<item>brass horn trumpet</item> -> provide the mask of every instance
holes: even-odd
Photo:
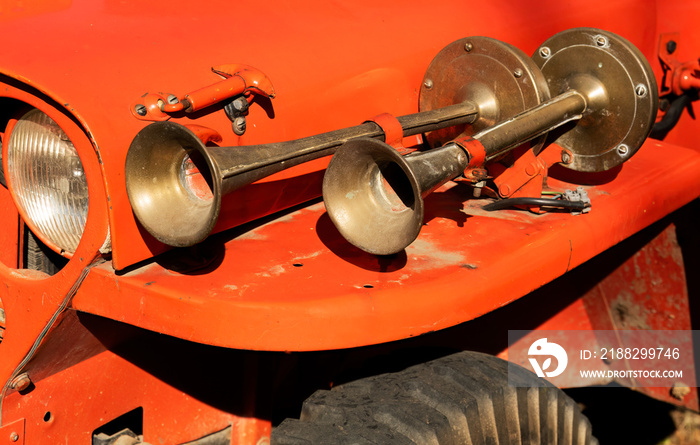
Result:
[[[536,60],[547,75],[551,90],[559,95],[511,118],[484,129],[469,137],[458,138],[438,148],[401,156],[389,145],[367,139],[351,140],[338,149],[326,170],[323,185],[323,197],[329,216],[341,234],[352,244],[369,253],[383,255],[398,253],[412,243],[418,235],[423,222],[423,198],[440,185],[461,175],[468,167],[477,168],[512,149],[571,122],[576,125],[568,129],[555,141],[566,151],[567,167],[581,171],[603,171],[624,162],[636,152],[648,135],[654,122],[657,107],[656,84],[650,66],[634,46],[618,36],[593,29],[575,29],[558,34],[548,40],[536,54]]]
[[[159,241],[175,247],[191,246],[205,239],[211,232],[217,222],[223,196],[253,182],[296,165],[333,154],[338,147],[348,140],[359,138],[373,138],[384,140],[384,130],[376,123],[372,122],[296,140],[252,146],[232,147],[209,147],[189,128],[173,122],[156,122],[145,127],[134,138],[127,154],[125,173],[127,192],[133,210],[141,225]],[[478,118],[478,108],[474,103],[466,102],[397,118],[405,137],[457,125],[469,124]]]
[[[146,127],[137,134],[128,151],[125,168],[127,192],[134,214],[143,227],[158,240],[171,246],[182,247],[200,242],[210,234],[216,224],[221,207],[222,196],[260,179],[293,166],[332,154],[346,141],[361,138],[386,140],[382,126],[372,122],[292,141],[244,147],[208,147],[188,128],[172,122],[157,122]],[[483,64],[475,69],[466,69],[458,64],[453,67],[460,73],[458,94],[446,94],[453,99],[450,103],[438,104],[420,112],[397,118],[405,137],[420,134],[435,134],[444,130],[459,133],[485,127],[490,123],[516,114],[548,98],[547,85],[532,59],[520,50],[508,44],[485,37],[470,37]],[[515,69],[521,74],[518,78],[512,76]],[[433,85],[425,81],[426,89]]]

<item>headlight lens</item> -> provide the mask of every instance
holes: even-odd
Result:
[[[72,142],[56,122],[37,108],[28,112],[17,121],[9,136],[7,151],[8,185],[25,220],[39,238],[56,251],[72,253],[77,247],[85,227],[88,210],[88,187],[82,164]]]

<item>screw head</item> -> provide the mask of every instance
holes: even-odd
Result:
[[[603,36],[596,36],[595,40],[597,45],[600,47],[604,47],[607,46],[608,42],[607,38]]]
[[[624,156],[628,154],[629,152],[629,148],[626,144],[622,144],[617,147],[617,151],[620,156]]]
[[[140,116],[146,116],[147,112],[147,108],[142,104],[137,104],[134,108],[135,112]]]
[[[246,118],[242,116],[235,118],[232,124],[232,127],[235,134],[240,136],[244,134],[246,130],[246,124],[247,126]]]
[[[523,70],[520,68],[516,68],[513,73],[516,78],[519,78],[523,76]]]
[[[31,383],[31,380],[26,372],[19,375],[12,380],[10,384],[10,387],[20,392],[23,391],[29,387]]]
[[[547,47],[541,47],[539,51],[540,56],[544,58],[547,58],[551,56],[551,50]]]
[[[471,52],[473,49],[473,44],[470,42],[466,42],[464,48],[466,52]]]
[[[431,89],[433,86],[434,85],[432,80],[430,79],[426,79],[423,84],[426,89]]]
[[[640,84],[636,86],[635,91],[638,97],[642,97],[646,96],[647,92],[647,89],[645,85],[641,84]]]
[[[18,433],[14,432],[13,431],[10,435],[10,441],[15,442],[17,442],[19,440],[19,436]]]
[[[570,153],[566,151],[562,151],[561,155],[561,159],[564,164],[568,164],[572,162],[572,158]]]
[[[169,94],[167,98],[167,102],[172,105],[175,104],[179,103],[179,101],[178,97],[172,94]]]

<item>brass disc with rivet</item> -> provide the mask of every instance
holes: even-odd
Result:
[[[553,96],[560,94],[572,88],[583,93],[589,106],[579,122],[556,139],[557,144],[571,151],[574,160],[565,167],[578,171],[591,172],[608,170],[629,159],[640,147],[649,134],[654,123],[658,104],[658,90],[653,72],[647,60],[636,47],[623,38],[612,33],[590,28],[576,28],[559,33],[547,40],[537,49],[532,57],[541,70]]]
[[[439,146],[458,137],[468,136],[537,105],[550,98],[547,83],[537,66],[529,56],[519,49],[506,43],[487,37],[468,37],[455,41],[447,46],[434,58],[426,72],[420,93],[420,111],[431,110],[466,101],[474,102],[479,108],[479,117],[473,124],[453,127],[427,133],[426,137],[431,147]]]

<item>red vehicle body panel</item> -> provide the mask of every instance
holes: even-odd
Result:
[[[74,308],[194,341],[228,347],[263,350],[316,350],[354,347],[405,338],[449,327],[489,312],[549,282],[671,212],[700,194],[700,156],[695,151],[650,140],[611,182],[590,188],[589,193],[596,204],[590,214],[575,216],[568,213],[540,215],[514,210],[492,214],[481,210],[479,201],[468,200],[470,189],[456,186],[435,192],[428,200],[427,224],[417,241],[396,257],[378,258],[347,244],[334,229],[321,204],[308,207],[262,225],[248,226],[231,237],[222,235],[192,251],[192,256],[211,257],[211,264],[189,271],[186,265],[164,261],[149,264],[114,278],[109,262],[94,269],[73,301]],[[674,160],[659,166],[655,157],[662,151]],[[556,189],[573,187],[550,180],[549,185]],[[657,187],[662,177],[666,187]],[[99,292],[101,299],[90,298]]]
[[[0,33],[7,43],[0,50],[0,95],[16,99],[49,113],[69,135],[82,159],[91,193],[88,221],[80,246],[62,271],[51,277],[19,268],[22,226],[8,191],[0,186],[0,301],[6,313],[5,335],[0,345],[0,380],[4,385],[0,415],[0,442],[16,432],[20,443],[57,443],[90,439],[84,425],[97,425],[136,408],[144,408],[144,436],[167,443],[184,442],[235,424],[234,442],[253,443],[269,434],[270,421],[252,411],[233,412],[192,396],[188,386],[163,379],[111,349],[99,334],[110,329],[83,327],[107,317],[107,326],[129,338],[132,326],[203,345],[258,351],[311,351],[350,348],[409,338],[458,325],[501,308],[576,268],[700,196],[700,151],[697,122],[686,115],[663,142],[648,140],[634,158],[609,174],[582,177],[594,202],[590,214],[553,213],[536,215],[516,210],[487,214],[463,184],[449,183],[427,199],[426,225],[416,243],[392,258],[378,258],[349,246],[333,227],[318,197],[328,157],[284,171],[228,195],[214,236],[194,248],[171,250],[138,226],[126,193],[124,167],[127,150],[134,136],[149,123],[133,117],[131,106],[146,93],[185,94],[221,80],[210,68],[239,62],[260,69],[273,82],[276,98],[252,103],[245,136],[236,136],[220,105],[172,121],[206,126],[221,133],[223,147],[290,140],[359,124],[383,112],[398,116],[417,112],[420,86],[429,63],[444,46],[462,37],[482,35],[508,42],[530,54],[552,34],[573,27],[598,27],[624,36],[644,53],[660,80],[662,73],[657,58],[660,33],[679,32],[678,60],[691,60],[700,56],[699,5],[681,1],[598,1],[576,4],[552,0],[533,4],[503,0],[487,2],[403,2],[311,1],[296,3],[155,1],[136,5],[114,0],[74,0],[27,6],[20,2],[0,9]],[[544,325],[549,329],[596,329],[607,313],[601,300],[580,299]],[[13,377],[29,368],[38,387],[26,396],[9,388]],[[560,169],[548,183],[554,189],[574,188],[581,178]],[[86,351],[78,360],[61,361],[60,335],[72,338],[71,347]],[[665,328],[689,329],[687,319],[680,318]],[[697,391],[679,404],[697,408]],[[106,238],[111,238],[111,256],[99,254]],[[204,420],[183,425],[194,411]],[[254,392],[242,389],[235,396],[253,398]],[[404,141],[418,145],[420,137]]]
[[[37,39],[30,50],[22,44],[3,49],[3,59],[13,61],[13,66],[0,69],[46,92],[81,121],[99,153],[110,200],[110,222],[114,266],[119,270],[165,249],[137,227],[125,191],[124,178],[125,148],[145,123],[136,119],[118,119],[139,97],[149,92],[170,92],[180,96],[222,79],[210,71],[213,66],[239,62],[258,68],[270,78],[278,95],[272,100],[273,119],[259,106],[252,106],[248,122],[250,128],[242,138],[234,135],[223,112],[211,113],[189,122],[211,127],[223,133],[222,146],[243,145],[289,140],[358,124],[381,113],[406,114],[417,112],[418,92],[425,70],[437,51],[452,41],[470,35],[484,35],[511,43],[529,53],[553,33],[576,26],[593,26],[623,35],[653,60],[657,44],[655,8],[640,8],[638,2],[601,2],[571,13],[570,6],[559,2],[548,2],[537,8],[506,1],[474,5],[461,2],[440,2],[430,6],[429,14],[440,20],[422,20],[424,3],[379,4],[375,2],[311,2],[292,6],[252,3],[209,2],[202,4],[163,2],[135,7],[109,1],[103,4],[74,2],[67,9],[10,21],[3,26],[7,35],[22,35],[24,29],[35,29],[54,38]],[[317,172],[282,198],[259,184],[240,191],[226,200],[233,219],[241,223],[280,209],[285,204],[320,195],[320,181],[326,160],[305,165],[263,181],[272,183],[291,176]],[[274,190],[285,187],[276,182]],[[75,49],[66,54],[65,46]]]

